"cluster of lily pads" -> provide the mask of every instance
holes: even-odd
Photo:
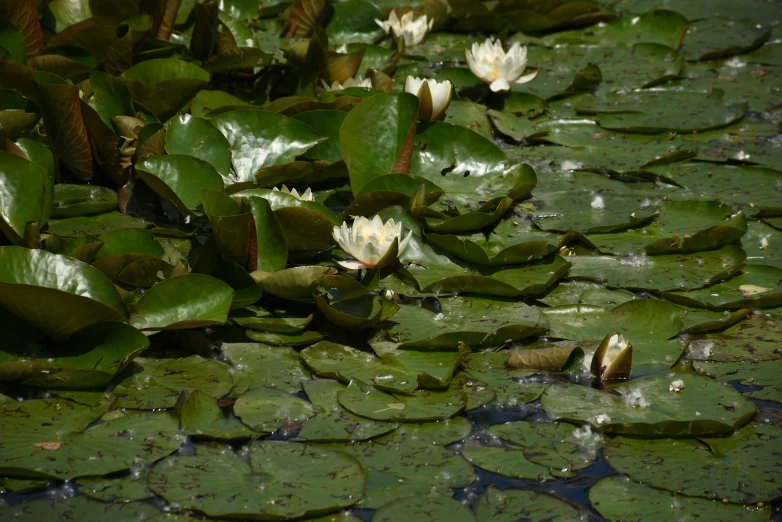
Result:
[[[766,521],[782,509],[782,349],[782,42],[782,5],[764,0],[692,2],[669,0],[426,0],[412,4],[396,0],[16,0],[0,2],[0,495],[0,516],[15,520],[435,520],[645,520],[649,517]]]

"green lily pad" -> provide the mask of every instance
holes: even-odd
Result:
[[[196,212],[198,207],[201,203],[201,189],[223,191],[223,182],[217,170],[209,163],[194,156],[171,154],[151,157],[139,162],[136,169],[142,179],[160,196],[171,201],[181,212],[190,213]]]
[[[744,321],[720,333],[713,333],[697,337],[690,342],[686,356],[689,360],[718,362],[765,361],[782,359],[782,351],[779,347],[782,334],[780,327],[780,318],[762,314],[752,314]]]
[[[600,440],[593,440],[570,424],[541,422],[512,422],[493,426],[487,431],[492,436],[500,438],[505,443],[521,448],[524,458],[534,463],[549,467],[555,475],[567,476],[591,466],[597,458],[597,452],[602,445]]]
[[[124,477],[118,478],[100,479],[84,478],[77,481],[79,485],[79,491],[90,498],[107,502],[125,502],[149,499],[154,497],[154,493],[147,487],[147,480],[149,473],[149,468],[142,467],[132,469],[129,474]]]
[[[47,229],[48,232],[64,237],[87,236],[98,236],[116,229],[133,228],[144,229],[148,228],[150,224],[143,220],[118,212],[109,212],[92,216],[82,216],[59,219],[53,219],[48,222]]]
[[[149,478],[150,488],[169,502],[213,517],[232,518],[251,516],[272,519],[298,518],[348,507],[356,503],[362,496],[366,478],[356,459],[342,452],[310,447],[290,442],[254,441],[249,447],[249,459],[244,458],[218,445],[198,446],[193,455],[173,457],[156,466]],[[302,469],[308,470],[305,474],[300,473]]]
[[[461,452],[468,461],[487,471],[505,476],[535,481],[543,481],[553,479],[548,467],[540,465],[525,459],[518,450],[506,447],[496,446],[484,446],[474,443],[468,443],[462,447]]]
[[[664,521],[681,516],[702,518],[710,520],[727,522],[739,519],[743,520],[760,521],[769,520],[768,508],[745,507],[713,500],[686,497],[673,492],[656,489],[633,481],[625,476],[604,477],[589,489],[590,504],[607,520],[638,521],[655,520]]]
[[[578,508],[559,498],[534,491],[528,490],[500,489],[491,485],[480,499],[477,509],[477,515],[479,522],[516,522],[520,516],[533,521],[556,520],[577,520],[584,516]]]
[[[340,129],[340,144],[342,155],[350,173],[351,188],[355,196],[365,185],[378,176],[394,173],[407,173],[410,168],[410,134],[415,132],[416,117],[418,110],[418,99],[409,93],[381,94],[366,99],[349,112]]]
[[[716,250],[691,254],[673,254],[648,257],[643,255],[631,255],[623,257],[595,256],[571,256],[567,258],[572,265],[568,275],[575,279],[582,279],[605,283],[612,287],[643,290],[682,291],[699,289],[727,278],[741,268],[746,256],[744,251],[734,246],[726,246]]]
[[[394,501],[381,507],[373,514],[372,519],[377,522],[401,522],[409,520],[425,520],[433,522],[447,522],[455,520],[468,522],[476,520],[472,512],[465,506],[456,500],[438,495],[415,495],[398,501]]]
[[[535,378],[536,371],[507,368],[506,363],[509,355],[505,352],[482,352],[470,354],[465,364],[466,368],[464,375],[481,383],[496,394],[496,404],[500,406],[513,406],[519,403],[528,403],[537,400],[550,384]]]
[[[770,425],[751,424],[727,437],[698,440],[677,440],[673,439],[647,440],[618,437],[607,443],[605,451],[606,459],[615,470],[655,488],[672,491],[690,497],[700,497],[744,504],[773,501],[782,494],[777,478],[780,473],[775,459],[769,457],[768,448],[773,447],[782,435],[780,428]]]
[[[694,306],[720,310],[729,309],[773,307],[782,305],[782,287],[780,283],[782,279],[782,268],[765,265],[748,265],[743,267],[740,274],[723,282],[704,289],[687,292],[667,292],[662,294],[667,299],[688,306]]]
[[[548,324],[540,309],[520,303],[506,303],[490,299],[454,297],[440,299],[441,310],[438,315],[426,309],[415,306],[402,306],[393,319],[397,324],[388,333],[399,345],[399,349],[418,350],[456,349],[461,341],[471,346],[495,346],[544,333],[548,328]]]
[[[227,395],[234,385],[227,365],[213,360],[194,355],[186,358],[168,359],[136,358],[131,369],[134,373],[120,381],[111,393],[118,396],[116,406],[135,409],[149,409],[172,408],[176,405],[179,394],[184,390],[189,391],[198,390],[216,399]]]
[[[724,92],[715,89],[710,94],[659,90],[657,91],[641,91],[631,94],[608,96],[604,100],[598,99],[595,103],[578,106],[579,113],[597,115],[597,121],[600,126],[608,129],[640,133],[652,133],[672,131],[685,133],[705,131],[726,126],[742,118],[747,109],[746,102],[727,106],[723,101]]]
[[[305,392],[315,408],[315,415],[304,421],[301,429],[298,434],[297,439],[305,441],[320,441],[324,442],[355,441],[370,439],[387,434],[399,426],[395,423],[379,422],[357,416],[347,411],[339,405],[336,395],[346,387],[336,381],[323,379],[309,381],[304,384]]]
[[[302,382],[308,380],[311,376],[310,370],[302,364],[298,353],[289,348],[267,346],[259,343],[223,343],[222,351],[232,364],[231,372],[234,383],[233,395],[238,396],[253,387],[261,386],[275,388],[288,393],[294,394],[302,391]]]
[[[188,274],[170,278],[155,285],[137,302],[131,315],[131,323],[136,327],[143,330],[157,330],[193,328],[225,323],[228,319],[228,314],[234,293],[233,289],[223,282],[213,277],[200,274]]]
[[[314,415],[315,411],[310,403],[298,397],[273,388],[252,388],[237,398],[234,407],[234,412],[244,423],[256,431],[270,433],[275,431],[287,423],[302,422]]]
[[[426,390],[421,390],[410,396],[394,396],[380,391],[360,381],[353,380],[346,389],[339,392],[337,397],[341,406],[358,415],[380,421],[391,421],[418,422],[430,420],[445,420],[459,413],[466,406],[467,398],[464,392],[455,389],[442,392]]]
[[[245,439],[257,434],[233,416],[227,415],[220,409],[215,398],[198,390],[194,390],[183,400],[178,405],[180,421],[180,426],[186,435],[191,437],[209,439],[226,440]]]
[[[231,147],[232,161],[235,172],[231,177],[233,183],[254,182],[256,173],[262,168],[291,162],[296,158],[319,143],[321,136],[311,128],[293,119],[274,112],[251,110],[237,110],[220,114],[211,121],[227,139]]]
[[[169,119],[178,111],[193,99],[198,92],[210,79],[210,75],[199,67],[186,61],[169,58],[162,58],[143,61],[135,65],[123,73],[121,77],[130,89],[134,100],[139,102],[162,121]]]
[[[743,213],[729,215],[730,208],[727,204],[715,202],[681,201],[671,201],[661,204],[661,212],[654,223],[643,228],[611,234],[590,234],[586,237],[602,252],[616,255],[627,254],[643,249],[650,255],[695,252],[714,249],[737,242],[747,232],[747,225]]]
[[[322,341],[301,351],[301,359],[317,374],[323,377],[336,379],[347,384],[355,379],[372,384],[380,389],[400,393],[411,394],[418,386],[418,373],[360,350],[326,341]]]
[[[0,303],[4,307],[42,331],[54,337],[64,337],[94,323],[106,321],[125,321],[127,316],[126,307],[120,295],[108,279],[98,270],[86,264],[71,258],[39,250],[31,250],[20,247],[6,246],[0,248],[0,285],[3,290]]]
[[[54,189],[54,199],[51,214],[53,218],[61,218],[99,214],[117,209],[117,194],[112,190],[98,186],[66,184],[55,184]]]
[[[668,302],[646,299],[639,299],[623,303],[611,309],[593,305],[567,305],[548,308],[544,312],[551,326],[550,337],[580,341],[600,341],[608,334],[618,331],[631,342],[643,340],[666,340],[676,335],[683,327],[682,319],[688,310]]]
[[[226,138],[210,121],[203,118],[186,115],[181,115],[172,119],[167,128],[165,137],[166,141],[166,150],[169,154],[191,156],[207,162],[221,175],[225,177],[229,174],[231,163],[231,154],[230,145]]]
[[[130,364],[134,357],[142,352],[149,344],[148,339],[136,329],[124,323],[104,322],[90,325],[75,333],[69,339],[58,342],[52,353],[42,357],[23,350],[17,351],[10,346],[0,352],[0,380],[24,385],[64,389],[101,387],[107,385],[112,378]]]
[[[448,494],[451,488],[465,487],[474,481],[474,469],[462,456],[443,446],[460,439],[469,433],[470,428],[467,420],[459,417],[443,422],[403,425],[391,434],[374,440],[345,445],[325,445],[326,448],[339,449],[354,456],[359,461],[367,476],[365,495],[359,506],[365,508],[379,508],[391,502],[418,494],[429,493],[433,491]]]
[[[48,520],[62,519],[68,517],[81,520],[99,519],[103,517],[112,517],[118,519],[151,520],[160,513],[157,507],[145,502],[134,502],[109,504],[83,496],[77,496],[68,498],[42,498],[18,504],[8,505],[0,508],[0,515],[21,521]]]
[[[751,419],[757,409],[755,405],[733,389],[709,378],[688,374],[668,374],[648,377],[621,384],[613,388],[617,395],[573,384],[554,384],[543,393],[542,403],[544,408],[553,417],[582,424],[587,423],[604,432],[648,437],[685,436],[719,436],[728,434]],[[676,391],[675,381],[681,381],[681,391]]]
[[[751,387],[750,391],[742,391],[744,395],[760,400],[775,402],[782,402],[782,380],[780,380],[782,361],[762,361],[754,363],[748,362],[708,362],[696,361],[693,365],[698,372],[715,377],[722,382],[736,381],[745,386]]]
[[[4,451],[0,463],[0,470],[6,475],[34,478],[70,479],[85,476],[96,476],[126,470],[135,462],[150,463],[168,455],[181,445],[182,440],[178,433],[178,422],[167,413],[111,412],[104,417],[102,422],[88,427],[90,422],[99,419],[106,407],[90,408],[59,399],[28,400],[22,404],[5,406],[2,417],[3,427],[1,438]]]

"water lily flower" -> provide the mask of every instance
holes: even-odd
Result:
[[[373,87],[371,80],[360,75],[355,78],[348,78],[345,82],[341,83],[335,80],[330,86],[325,80],[321,80],[321,85],[316,86],[316,93],[321,94],[328,92],[342,90],[352,87],[369,88]]]
[[[404,39],[405,47],[412,47],[422,42],[428,33],[433,28],[434,19],[429,20],[426,14],[414,20],[414,13],[410,11],[406,13],[399,18],[394,10],[392,10],[387,21],[376,19],[375,21],[388,35],[391,30],[395,37]]]
[[[514,43],[506,54],[500,42],[487,39],[483,44],[473,43],[471,50],[465,50],[466,60],[471,71],[482,80],[490,85],[490,89],[494,92],[505,91],[509,90],[512,83],[522,84],[532,81],[537,75],[537,71],[522,76],[527,64],[527,51],[526,46],[522,47],[518,42]]]
[[[355,258],[355,260],[337,262],[344,268],[354,270],[365,268],[375,268],[380,267],[384,257],[396,238],[398,242],[398,255],[404,251],[410,240],[413,231],[409,231],[406,237],[402,240],[402,223],[389,219],[385,224],[377,214],[371,221],[361,215],[355,219],[350,227],[345,221],[341,227],[333,227],[333,237],[345,252]]]
[[[445,112],[451,102],[452,92],[452,86],[450,81],[439,82],[432,79],[423,79],[416,77],[408,76],[405,81],[404,88],[406,92],[416,95],[419,99],[419,106],[418,119],[424,121],[435,120]]]
[[[619,333],[607,335],[600,344],[593,357],[591,364],[591,370],[594,375],[602,380],[624,380],[629,379],[632,367],[632,345]]]
[[[276,187],[271,190],[277,191],[289,194],[302,201],[314,201],[314,196],[310,188],[307,188],[304,192],[300,194],[295,188],[290,189],[285,185],[283,184],[281,189]]]

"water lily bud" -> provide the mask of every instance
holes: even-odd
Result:
[[[321,80],[321,85],[316,86],[316,94],[322,94],[327,92],[343,90],[351,87],[372,88],[372,83],[370,79],[363,77],[360,75],[355,78],[348,78],[346,81],[342,83],[335,81],[330,85],[324,80]]]
[[[362,216],[356,218],[350,227],[345,221],[341,227],[334,227],[333,236],[341,248],[355,259],[354,261],[339,261],[338,264],[347,269],[377,268],[394,261],[396,257],[404,251],[409,243],[413,231],[409,231],[406,237],[402,240],[402,223],[389,219],[385,224],[377,214],[371,221]],[[391,247],[396,241],[397,251],[393,259],[387,259]]]
[[[434,19],[429,20],[426,15],[414,19],[414,13],[410,11],[406,13],[399,18],[394,10],[392,10],[387,21],[376,19],[375,21],[386,33],[393,32],[394,36],[404,40],[405,47],[411,47],[417,45],[422,42],[428,33],[433,28]]]
[[[439,82],[432,79],[424,79],[408,76],[405,81],[405,91],[415,95],[419,98],[419,104],[418,119],[422,121],[427,121],[434,120],[443,115],[451,102],[452,92],[452,84],[448,81]]]
[[[523,75],[527,62],[527,51],[526,46],[522,47],[518,42],[514,43],[506,54],[500,42],[487,39],[483,44],[473,43],[471,50],[465,50],[466,60],[471,71],[482,80],[490,85],[492,92],[507,91],[512,83],[523,84],[533,80],[537,75],[537,71]]]
[[[629,379],[632,368],[632,345],[619,333],[607,335],[600,344],[593,357],[591,364],[591,371],[594,375],[602,380],[625,380]]]
[[[290,189],[285,185],[283,184],[281,189],[275,186],[272,190],[281,192],[289,194],[293,196],[302,201],[314,201],[314,196],[310,188],[308,188],[302,193],[300,195],[296,189]]]

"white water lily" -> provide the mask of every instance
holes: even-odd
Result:
[[[307,188],[304,192],[300,194],[295,188],[290,189],[285,185],[283,184],[281,189],[276,187],[271,190],[277,191],[289,194],[295,197],[300,200],[305,201],[314,201],[314,196],[310,188]]]
[[[343,90],[350,87],[371,88],[373,87],[371,80],[360,75],[355,78],[349,78],[345,81],[341,83],[336,80],[329,85],[325,80],[321,80],[321,84],[316,87],[316,91],[319,95],[327,92]]]
[[[355,261],[338,261],[340,265],[347,269],[377,268],[393,243],[394,239],[398,239],[398,255],[404,251],[410,240],[413,231],[409,231],[406,237],[402,240],[402,223],[389,219],[385,224],[377,214],[372,220],[361,216],[356,218],[350,227],[345,221],[341,227],[334,227],[333,236],[341,248],[355,259]]]
[[[405,81],[404,88],[406,92],[416,95],[419,99],[419,110],[418,117],[420,120],[427,121],[436,119],[445,112],[451,102],[452,92],[452,85],[450,81],[439,82],[432,79],[424,79],[416,77],[408,76]]]
[[[395,37],[404,39],[405,47],[412,47],[422,42],[428,33],[433,28],[434,19],[429,20],[426,14],[414,19],[414,13],[410,11],[406,13],[399,18],[394,10],[392,10],[387,21],[376,19],[375,21],[388,35],[391,30]]]
[[[597,377],[603,380],[624,380],[629,379],[632,367],[632,344],[628,341],[619,333],[607,335],[600,344],[593,357],[591,364],[591,371]]]
[[[522,47],[518,42],[514,43],[506,53],[500,42],[487,39],[483,44],[473,43],[471,50],[465,50],[466,60],[471,71],[482,80],[490,85],[490,89],[494,92],[509,90],[512,83],[522,84],[533,80],[537,75],[537,70],[524,76],[523,74],[527,64],[527,46]]]

